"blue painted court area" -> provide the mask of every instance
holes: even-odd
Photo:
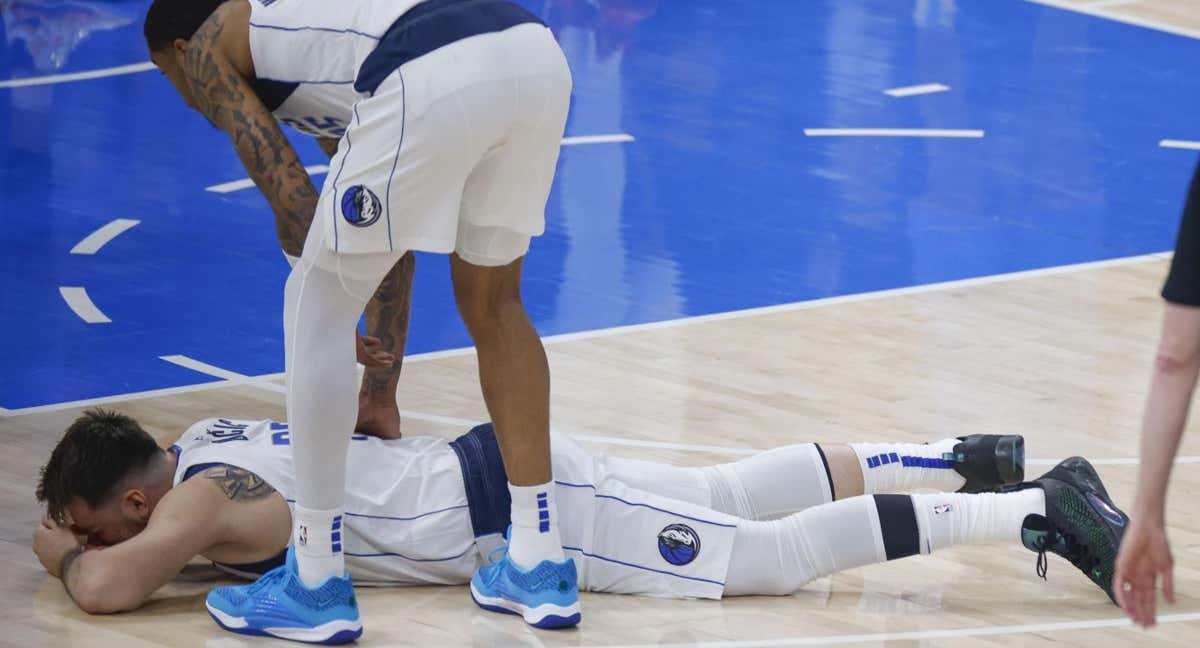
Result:
[[[1169,250],[1195,153],[1158,148],[1159,139],[1200,139],[1194,108],[1200,104],[1200,41],[1012,0],[909,2],[876,0],[734,3],[716,0],[551,0],[535,3],[566,50],[576,82],[567,136],[628,133],[637,141],[564,147],[543,236],[535,241],[526,265],[525,300],[542,334],[556,334]],[[12,409],[211,381],[211,377],[159,360],[179,353],[244,375],[282,372],[281,292],[287,273],[267,205],[253,188],[219,195],[204,187],[245,177],[226,137],[186,108],[163,77],[152,71],[100,79],[0,89],[0,243],[0,407]],[[146,2],[0,2],[0,81],[146,62],[140,25]],[[409,354],[470,345],[452,302],[445,257],[418,258]],[[983,139],[806,138],[804,128],[981,128]],[[118,217],[141,221],[90,256],[69,253],[81,239]],[[82,287],[110,323],[87,324],[63,300],[59,287]],[[945,83],[951,91],[905,98],[890,98],[883,89],[924,83]],[[305,165],[326,162],[314,144],[294,135]]]

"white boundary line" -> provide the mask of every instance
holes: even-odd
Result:
[[[950,87],[940,83],[929,83],[916,85],[900,87],[883,90],[883,93],[895,98],[899,98],[929,94],[950,91]]]
[[[1131,16],[1108,8],[1104,4],[1094,5],[1080,5],[1058,0],[1026,0],[1027,2],[1107,19],[1136,26],[1172,34],[1196,39],[1200,39],[1200,31],[1179,27],[1150,19]]]
[[[635,138],[631,135],[623,133],[619,134],[611,134],[564,137],[561,142],[562,146],[634,142]],[[253,181],[247,178],[218,184],[206,187],[206,191],[223,194],[254,187]],[[314,165],[305,167],[306,171],[311,175],[328,173],[328,165]]]
[[[93,255],[118,235],[140,223],[138,220],[124,219],[119,218],[112,221],[94,231],[76,244],[70,251],[71,254],[86,255]]]
[[[946,138],[982,138],[985,134],[983,130],[973,129],[928,129],[906,128],[805,128],[804,135],[811,137],[895,137]]]
[[[244,178],[239,180],[222,183],[206,187],[206,191],[223,194],[253,187],[254,183],[252,179]],[[307,172],[311,175],[325,174],[328,170],[328,165],[314,165],[304,167]]]
[[[60,294],[65,302],[77,316],[85,322],[91,324],[112,322],[93,302],[84,287],[59,287]]]
[[[159,356],[164,361],[220,379],[219,383],[208,383],[217,386],[233,384],[244,385],[286,395],[286,387],[269,381],[271,377],[276,379],[279,374],[258,378],[224,369],[184,355]],[[580,441],[612,445],[746,456],[760,453],[764,449],[676,443],[571,433],[572,437]],[[455,428],[461,430],[479,425],[481,421],[401,409],[400,414],[404,418],[429,422]],[[1091,459],[1093,465],[1138,465],[1137,458]],[[1027,465],[1054,466],[1062,459],[1029,459]],[[1175,458],[1177,464],[1200,463],[1200,456],[1184,456]],[[0,415],[11,416],[12,411],[0,409]]]
[[[5,80],[0,81],[0,88],[14,88],[61,83],[100,78],[143,72],[155,69],[155,65],[151,62],[134,64],[74,73]]]
[[[863,643],[880,643],[892,641],[915,641],[1034,633],[1105,628],[1123,628],[1132,626],[1129,619],[1122,617],[1087,621],[1073,621],[1005,626],[993,626],[863,634],[811,636],[757,640],[723,640],[700,642],[643,644],[612,646],[588,646],[580,648],[774,648],[788,646],[816,646]],[[1200,613],[1160,615],[1157,620],[1159,624],[1182,623],[1200,620]]]
[[[256,378],[228,370],[182,355],[171,355],[169,356],[160,356],[161,360],[204,374],[221,379],[222,382],[217,384],[244,385],[278,393],[287,394],[284,386],[269,381],[269,377]],[[276,377],[283,374],[275,374],[271,377]]]
[[[1191,150],[1200,150],[1200,141],[1178,140],[1168,139],[1164,139],[1159,141],[1159,146],[1165,148]]]
[[[623,143],[634,142],[635,138],[631,135],[627,134],[610,134],[606,135],[576,136],[564,137],[561,142],[561,146],[613,143]]]
[[[869,292],[683,318],[549,336],[542,340],[548,346],[564,342],[733,319],[819,308],[836,305],[948,290],[1105,268],[1139,264],[1170,258],[1170,251],[1150,254],[1059,266],[893,289]],[[177,394],[223,386],[229,382],[209,383],[190,385],[8,410],[8,416],[36,413],[145,398]],[[404,358],[405,364],[473,354],[474,348],[467,347],[412,355]],[[275,373],[246,377],[248,381],[261,382],[282,378],[284,374]]]

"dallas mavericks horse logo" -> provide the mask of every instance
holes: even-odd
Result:
[[[344,192],[341,202],[342,213],[347,222],[357,227],[367,227],[375,223],[379,218],[382,212],[381,204],[376,195],[367,188],[361,185],[356,185],[349,188]]]
[[[690,563],[698,556],[701,546],[699,537],[693,529],[683,524],[673,524],[666,527],[657,536],[659,552],[668,563],[681,566]]]

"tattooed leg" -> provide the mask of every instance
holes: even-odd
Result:
[[[367,333],[381,340],[383,349],[396,355],[396,362],[390,367],[365,369],[359,396],[359,414],[355,432],[387,439],[400,437],[400,418],[396,397],[396,392],[406,343],[411,302],[411,291],[415,262],[414,254],[407,252],[395,265],[383,280],[366,308]]]

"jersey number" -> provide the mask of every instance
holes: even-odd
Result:
[[[272,422],[269,427],[273,431],[272,438],[273,445],[290,445],[290,434],[286,423]],[[355,441],[364,441],[370,437],[366,435],[354,435],[350,438]]]

